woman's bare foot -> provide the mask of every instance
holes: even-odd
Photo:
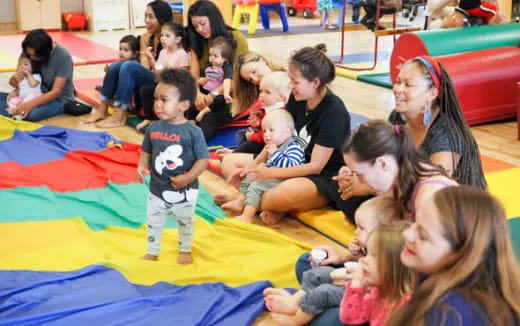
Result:
[[[100,128],[108,128],[123,127],[125,124],[126,120],[125,111],[119,108],[114,108],[114,113],[110,116],[107,118],[96,123],[96,126]]]
[[[158,260],[158,256],[149,254],[148,253],[142,257],[140,258],[144,260],[149,260],[154,261]]]
[[[152,123],[150,122],[152,121],[145,119],[143,121],[136,125],[136,129],[139,130],[141,130]]]
[[[191,252],[180,252],[178,258],[177,263],[181,265],[188,265],[192,263],[193,262],[193,258],[192,257]]]
[[[221,208],[236,213],[242,213],[242,212],[244,209],[245,198],[244,198],[241,196],[235,200],[229,201],[221,205]]]
[[[236,197],[228,194],[218,194],[214,196],[214,203],[219,206],[221,206],[226,203],[234,200],[235,198]]]
[[[293,315],[297,312],[299,308],[299,304],[298,300],[294,296],[278,295],[269,295],[264,298],[265,304],[269,311],[289,315]]]
[[[252,224],[253,222],[253,218],[251,218],[247,216],[243,215],[241,215],[236,217],[233,219],[237,220],[247,223]]]
[[[97,121],[105,119],[107,116],[107,112],[105,107],[104,109],[101,107],[98,109],[93,108],[90,114],[87,118],[83,119],[82,122],[84,124],[89,124],[97,122]]]
[[[268,226],[271,226],[278,223],[285,215],[285,212],[265,211],[264,211],[260,213],[260,217],[264,223]]]
[[[274,288],[270,287],[265,289],[264,288],[263,295],[266,296],[270,295],[287,296],[292,296],[292,294],[286,290],[281,288]]]
[[[298,325],[294,320],[294,316],[292,315],[283,314],[274,312],[271,312],[271,317],[276,324],[280,326],[291,326]]]

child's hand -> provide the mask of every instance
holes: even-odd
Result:
[[[362,287],[366,285],[366,280],[364,276],[363,271],[362,265],[361,263],[356,266],[357,267],[350,268],[346,268],[346,271],[347,277],[350,277],[352,281],[351,286],[354,287]]]
[[[224,95],[225,102],[228,104],[232,103],[233,101],[232,97],[228,94],[229,95]]]
[[[210,109],[208,108],[206,108],[200,111],[199,112],[196,116],[195,119],[197,122],[201,122],[204,116],[209,112],[210,112]]]
[[[357,237],[353,238],[348,247],[350,252],[355,256],[361,256],[362,254],[362,249],[359,241]]]
[[[322,261],[320,265],[323,266],[333,264],[340,264],[344,262],[340,258],[340,256],[336,251],[336,250],[329,246],[325,245],[320,245],[313,248],[321,249],[327,252],[327,257],[323,260]]]
[[[276,145],[272,143],[269,143],[265,145],[265,147],[267,150],[269,154],[270,155],[271,155],[275,152],[278,150],[276,149],[278,149]]]
[[[208,82],[208,78],[204,77],[200,77],[202,78],[199,78],[198,82],[199,86],[203,86]]]
[[[23,80],[25,76],[23,70],[17,70],[14,75],[14,78],[19,82],[21,82]]]
[[[181,189],[185,187],[193,181],[194,180],[185,173],[184,174],[180,174],[176,176],[170,178],[170,182],[172,187],[176,190]]]
[[[250,127],[246,133],[245,132],[245,136],[246,140],[251,141],[254,134],[255,133],[251,127]]]
[[[330,276],[332,280],[333,285],[340,286],[344,286],[346,281],[350,280],[349,276],[346,272],[346,268],[340,268],[333,270],[330,274]]]
[[[149,47],[145,48],[145,49],[141,51],[141,54],[146,56],[150,59],[153,59],[153,55],[151,51],[152,48],[150,47]]]
[[[145,166],[138,166],[136,171],[137,175],[137,178],[139,182],[144,183],[146,175],[147,175],[150,173],[147,167]]]

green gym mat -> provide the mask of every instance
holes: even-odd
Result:
[[[389,73],[380,73],[376,74],[368,74],[358,75],[357,80],[376,85],[388,88],[392,89],[391,88],[393,87]]]

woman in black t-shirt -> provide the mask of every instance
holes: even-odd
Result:
[[[285,108],[293,115],[298,135],[309,143],[305,151],[306,163],[297,167],[285,168],[267,168],[263,166],[248,166],[251,161],[241,162],[231,174],[227,176],[229,181],[234,181],[247,175],[252,180],[275,179],[287,179],[280,184],[263,195],[260,207],[261,212],[260,216],[265,224],[270,225],[277,223],[290,210],[305,211],[337,203],[339,198],[338,185],[332,178],[343,164],[341,150],[342,144],[350,132],[350,116],[342,100],[330,91],[326,86],[335,78],[335,68],[333,64],[324,52],[324,45],[320,45],[315,48],[307,47],[300,49],[291,57],[289,66],[292,94]],[[342,203],[346,206],[352,205],[352,212],[365,199],[353,198]],[[215,200],[219,205],[230,199],[225,196],[217,196]]]

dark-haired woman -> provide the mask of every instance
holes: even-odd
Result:
[[[191,74],[198,80],[200,76],[201,69],[207,64],[209,56],[209,45],[214,38],[221,36],[229,40],[233,46],[235,59],[248,51],[248,46],[247,41],[240,31],[236,30],[225,24],[224,20],[220,11],[213,2],[206,0],[200,0],[193,3],[188,10],[188,20],[187,33],[189,46],[191,50]],[[199,127],[203,130],[206,140],[210,139],[218,127],[229,122],[232,118],[229,106],[222,100],[223,96],[215,92],[205,95],[199,92],[195,103],[196,110],[200,110],[209,106],[212,111],[206,114],[202,120],[198,123]],[[192,108],[189,113],[193,119],[197,112]],[[215,105],[211,105],[217,97]],[[233,92],[240,92],[239,88]]]
[[[243,155],[243,161],[228,159],[232,154],[226,155],[222,164],[227,177],[232,181],[239,175],[243,177],[247,174],[249,178],[257,180],[278,178],[285,180],[276,187],[268,191],[262,196],[260,216],[265,224],[270,225],[277,223],[290,210],[305,211],[325,206],[329,204],[335,205],[338,201],[338,184],[331,179],[337,172],[343,163],[341,152],[342,143],[350,133],[350,115],[341,99],[328,88],[328,84],[335,78],[335,68],[333,64],[324,52],[324,48],[320,45],[314,48],[306,47],[301,49],[294,53],[290,60],[288,70],[291,81],[290,85],[292,93],[286,105],[286,110],[290,112],[295,121],[295,127],[300,137],[307,141],[308,145],[305,150],[305,164],[290,168],[266,168],[261,166],[250,169],[246,166],[252,161],[252,154],[248,159]],[[365,198],[355,198],[345,202],[345,210],[354,210]],[[224,195],[216,195],[215,201],[218,205],[231,199]],[[233,164],[232,169],[226,165]]]
[[[161,0],[156,0],[149,3],[146,8],[145,17],[145,22],[147,31],[141,35],[140,46],[141,51],[140,62],[132,61],[122,61],[111,64],[105,75],[100,97],[101,101],[101,105],[90,114],[83,122],[86,123],[93,123],[97,122],[96,126],[103,128],[120,127],[125,124],[125,112],[128,108],[130,102],[135,89],[141,88],[142,86],[155,84],[155,75],[151,70],[151,65],[147,56],[143,50],[149,48],[156,60],[162,47],[160,43],[160,36],[162,25],[172,20],[172,12],[168,3]],[[108,117],[107,112],[110,103],[114,110],[114,113]]]
[[[22,43],[22,49],[38,67],[42,78],[41,89],[43,95],[32,100],[20,104],[16,110],[15,114],[22,116],[24,120],[31,121],[38,121],[52,117],[63,113],[63,105],[67,102],[74,99],[72,79],[73,71],[73,62],[70,54],[65,48],[54,42],[50,36],[42,29],[36,29],[28,33]],[[7,93],[0,93],[0,113],[6,115],[7,102],[6,104]],[[9,82],[11,86],[17,87],[20,80],[15,73],[10,79]]]

